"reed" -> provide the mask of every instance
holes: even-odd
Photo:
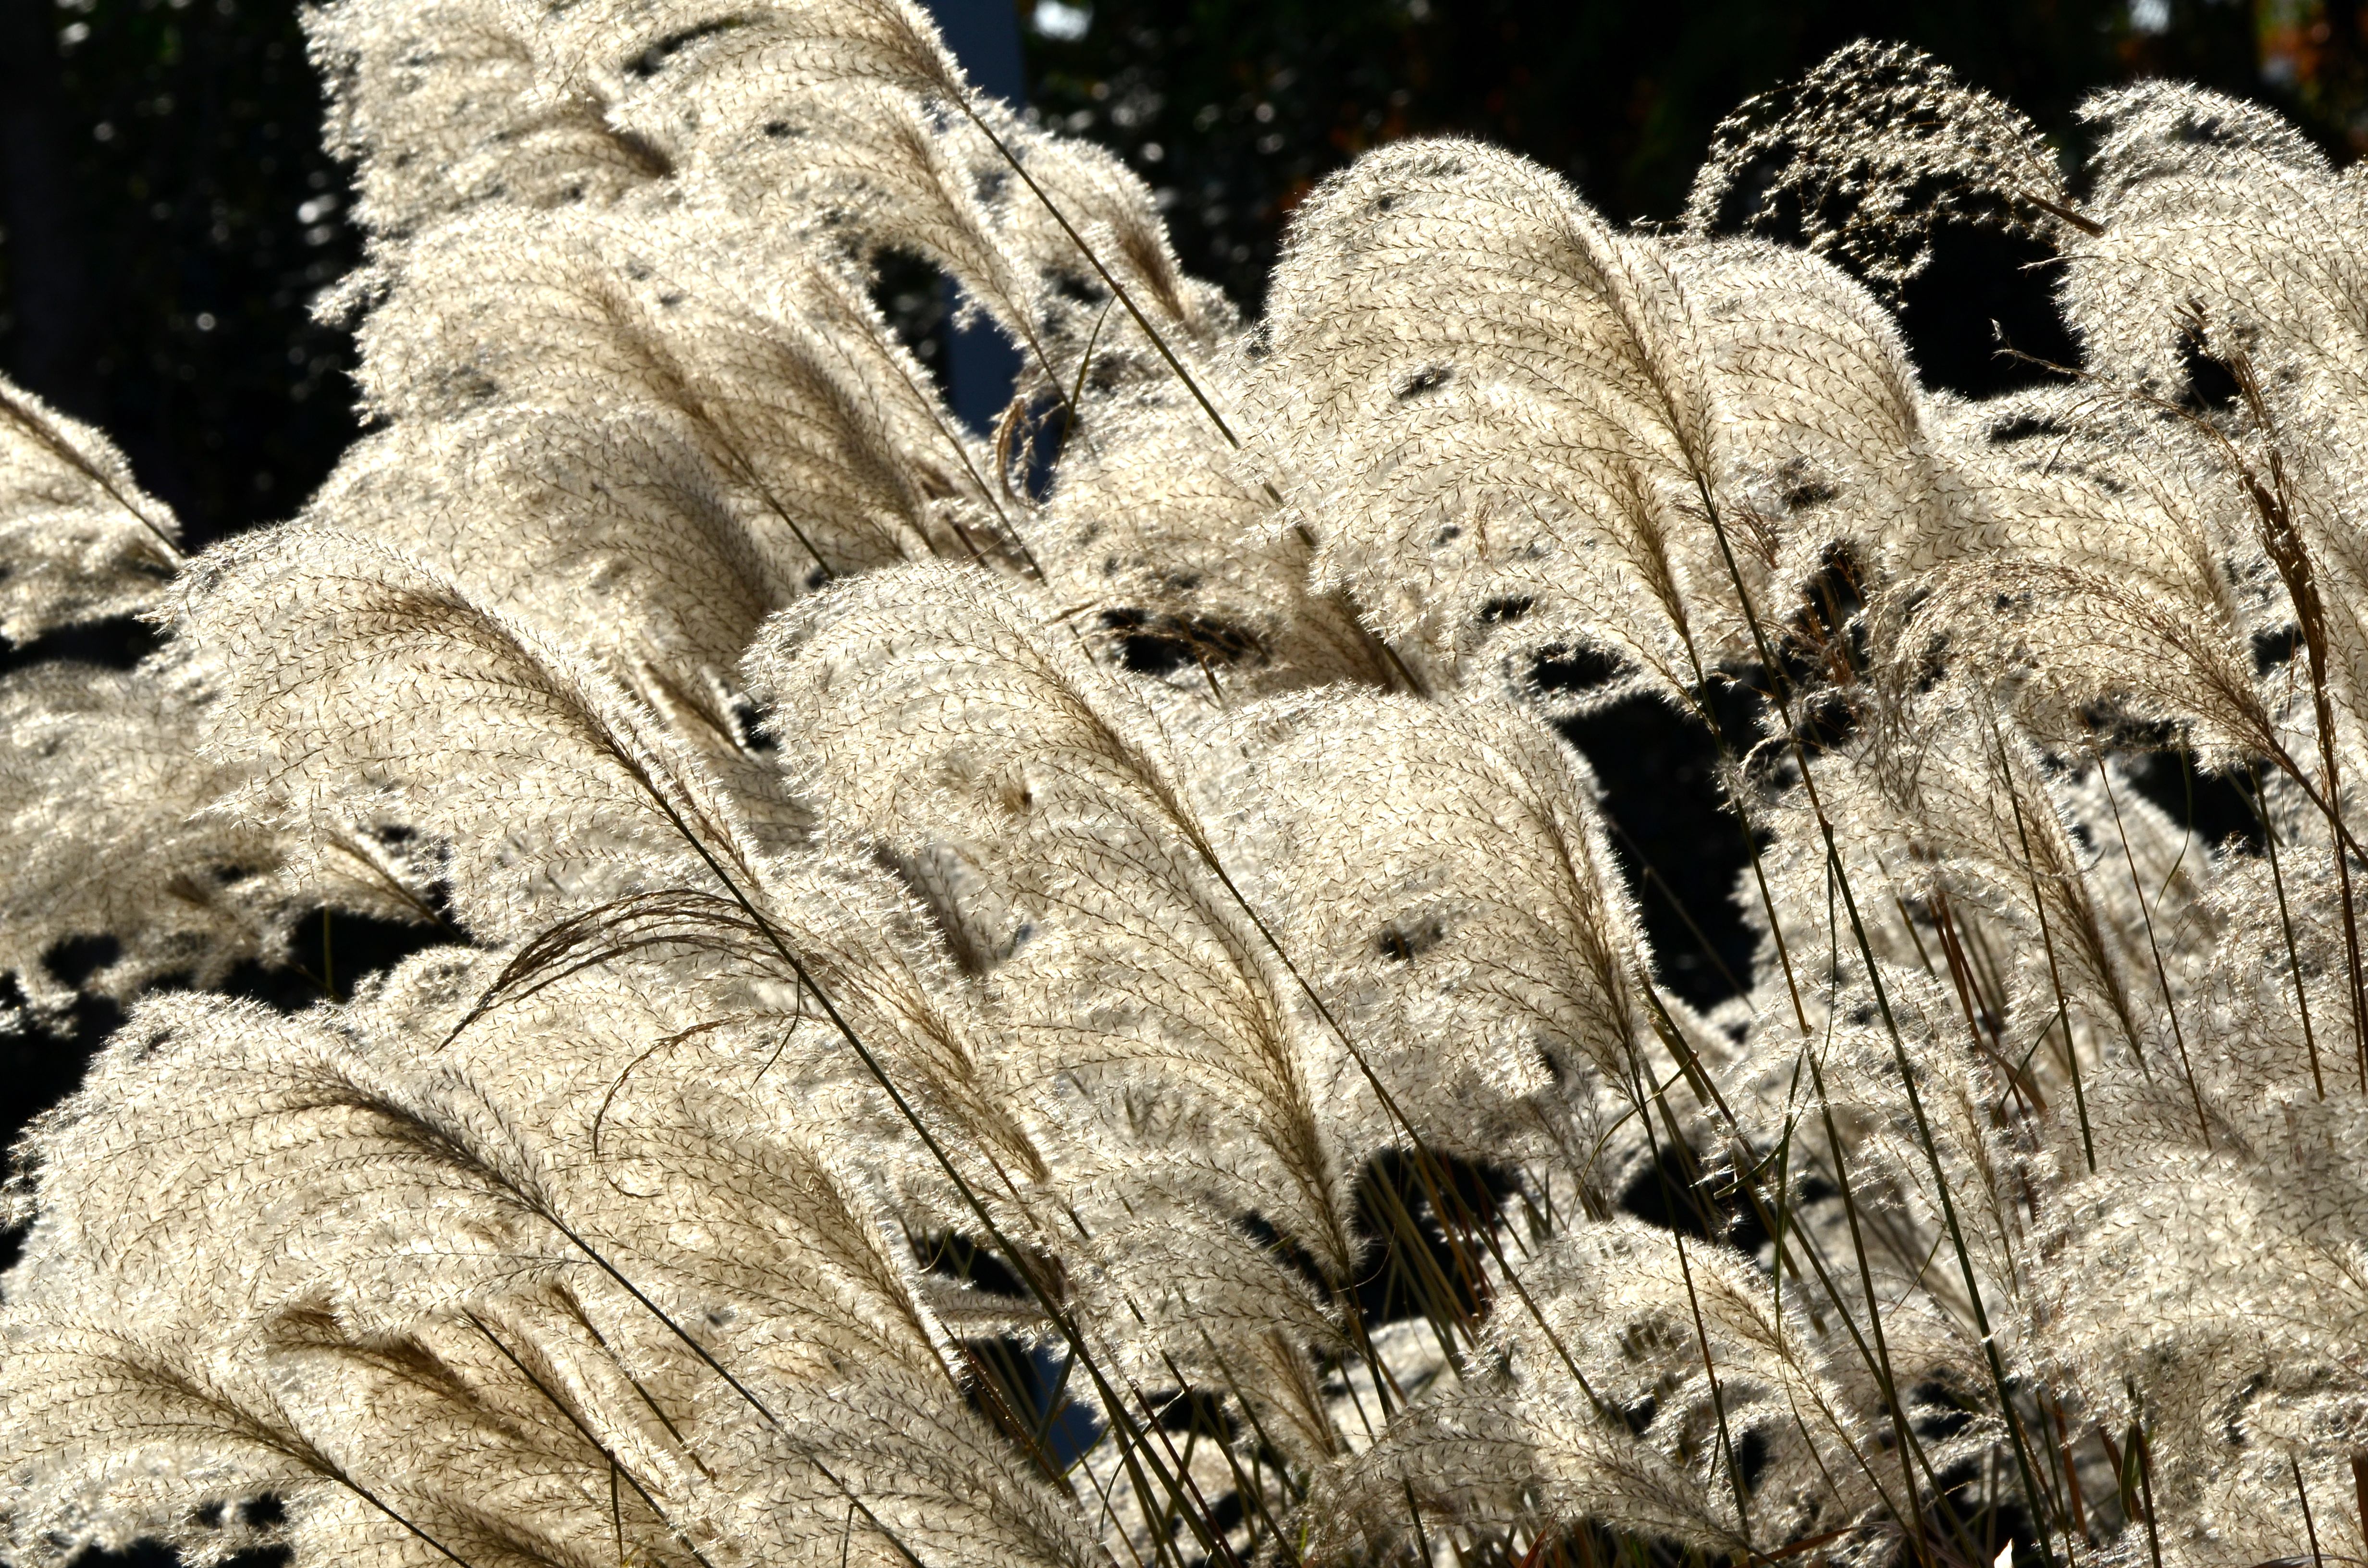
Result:
[[[2261,109],[2161,84],[2092,99],[2096,152],[2077,177],[2021,116],[1910,51],[1861,43],[1723,126],[1680,228],[1620,231],[1537,165],[1461,140],[1383,146],[1307,197],[1258,322],[1178,267],[1149,191],[1113,159],[977,96],[905,0],[335,0],[309,21],[371,248],[330,307],[358,321],[370,432],[294,519],[194,555],[105,438],[11,388],[0,399],[0,632],[16,642],[136,612],[162,650],[129,672],[47,661],[0,681],[0,957],[36,1029],[89,992],[131,1008],[80,1090],[25,1138],[8,1195],[24,1256],[0,1285],[0,1527],[17,1568],[153,1538],[199,1564],[278,1548],[302,1563],[1071,1565],[1914,1563],[2176,1568],[2368,1559],[2368,999],[2354,893],[2368,740],[2368,272],[2362,187]],[[1667,983],[1589,765],[1556,723],[1640,700],[1706,733],[1744,849],[1736,896],[1759,948],[1735,995],[1697,1008]],[[1923,388],[1887,307],[1944,223],[1998,223],[2050,245],[2080,362],[1983,403]],[[1027,364],[999,427],[966,430],[870,299],[892,253],[940,268]],[[299,928],[359,915],[418,923],[422,950],[296,1015],[223,994],[239,965],[289,962]],[[2259,831],[2210,844],[2146,781],[2165,771],[2233,790]],[[117,956],[74,986],[51,960],[93,937]]]

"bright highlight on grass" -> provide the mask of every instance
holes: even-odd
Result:
[[[1147,190],[1113,158],[978,98],[902,1],[337,0],[311,20],[372,255],[336,303],[359,319],[370,431],[296,519],[193,556],[107,440],[11,389],[0,402],[0,633],[17,642],[138,613],[164,650],[128,673],[48,661],[0,682],[0,953],[35,1028],[74,1006],[63,945],[112,939],[84,988],[131,1006],[81,1093],[34,1128],[11,1193],[28,1240],[0,1306],[0,1523],[17,1568],[158,1538],[196,1563],[284,1547],[299,1564],[615,1565],[1877,1564],[2192,1568],[2368,1560],[2368,987],[2358,924],[2368,729],[2368,196],[2264,110],[2159,84],[2093,99],[2094,159],[2074,180],[2023,118],[1910,51],[1859,44],[1722,127],[1682,230],[1614,230],[1543,168],[1464,141],[1383,147],[1307,198],[1259,323],[1178,269]],[[1759,951],[1746,992],[1703,1012],[1664,985],[1587,766],[1554,722],[1644,698],[1716,746]],[[2004,225],[2050,244],[2081,362],[1988,403],[1923,390],[1884,305],[1946,222]],[[892,252],[939,268],[1023,354],[1021,393],[990,439],[969,435],[870,298]],[[423,950],[294,1016],[220,994],[233,971],[353,916],[416,924]],[[2250,813],[2222,844],[2190,825],[2197,789]]]

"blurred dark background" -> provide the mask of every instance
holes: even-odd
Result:
[[[1559,170],[1614,219],[1646,222],[1674,218],[1713,124],[1738,103],[1863,34],[1914,42],[2025,109],[2078,157],[2073,106],[2089,90],[2152,74],[2180,76],[2275,104],[2342,159],[2368,143],[2368,17],[2358,0],[1018,0],[1021,57],[979,72],[991,85],[1017,77],[1047,121],[1116,148],[1158,193],[1185,263],[1256,311],[1289,211],[1315,181],[1370,146],[1406,135],[1455,131],[1508,144]],[[289,0],[0,0],[0,369],[112,435],[199,543],[292,512],[353,437],[348,336],[310,320],[311,301],[358,259],[342,170],[318,150],[321,104]],[[1647,914],[1673,984],[1696,1000],[1715,999],[1749,949],[1727,898],[1735,860],[1700,852],[1705,833],[1722,838],[1705,756],[1685,749],[1648,715],[1613,713],[1577,734],[1602,773],[1620,833],[1643,875]],[[1944,235],[1937,265],[1907,291],[1903,318],[1930,380],[1971,393],[1998,390],[2019,374],[1997,345],[2063,353],[2038,254],[1987,234]],[[0,1034],[0,1138],[69,1086],[108,1019],[93,1015],[71,1042]],[[0,666],[92,648],[81,642],[0,651]],[[975,7],[992,34],[1000,0],[941,0],[944,15]],[[930,280],[902,303],[926,337]],[[951,357],[941,329],[927,346],[939,364]],[[292,980],[280,1001],[310,1000]]]
[[[348,338],[309,322],[310,300],[354,263],[359,247],[342,222],[344,171],[320,150],[321,107],[293,6],[280,0],[0,0],[0,368],[71,414],[99,423],[129,451],[142,482],[173,506],[199,539],[290,512],[353,437]]]

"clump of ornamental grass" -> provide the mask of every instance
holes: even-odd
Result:
[[[1723,128],[1682,230],[1617,230],[1538,165],[1463,140],[1403,142],[1367,154],[1302,204],[1260,322],[1179,270],[1146,188],[1115,161],[974,93],[905,0],[336,0],[309,20],[371,250],[330,308],[359,319],[368,434],[296,518],[192,556],[105,438],[12,390],[0,399],[0,632],[16,642],[136,613],[162,649],[130,671],[42,662],[0,683],[0,957],[36,1029],[91,994],[130,1007],[85,1082],[17,1150],[22,1260],[0,1285],[0,1524],[18,1568],[154,1538],[197,1564],[276,1548],[306,1563],[1069,1565],[1839,1563],[2089,1568],[2361,1562],[2368,1456],[2368,985],[2359,926],[2368,741],[2368,193],[2264,110],[2164,84],[2091,99],[2095,154],[2076,181],[2023,118],[1910,51],[1858,45]],[[1565,718],[1640,699],[1703,731],[1719,756],[1759,955],[1740,993],[1704,1012],[1667,984]],[[1935,222],[2001,223],[2053,246],[2079,363],[1987,403],[1924,389],[1880,298],[1923,264]],[[933,266],[1021,353],[1019,392],[994,430],[966,428],[871,300],[886,256]],[[418,922],[420,951],[307,1012],[277,1012],[220,988],[323,915]],[[2208,844],[2138,786],[2165,756],[2242,798],[2250,833]],[[93,937],[117,956],[72,986],[52,960]]]

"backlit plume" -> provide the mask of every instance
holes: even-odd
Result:
[[[370,252],[324,309],[358,322],[368,434],[294,519],[193,554],[104,436],[0,387],[0,634],[28,652],[0,686],[0,960],[15,1027],[38,1038],[105,1001],[128,1009],[79,1091],[29,1131],[7,1192],[23,1255],[0,1289],[0,1534],[17,1568],[154,1539],[197,1564],[275,1550],[300,1564],[1161,1568],[1775,1563],[2183,1568],[2368,1559],[2368,192],[2262,109],[2160,84],[2092,99],[2093,159],[2073,171],[2021,116],[1910,51],[1860,44],[1723,126],[1682,227],[1622,231],[1533,163],[1454,139],[1382,147],[1305,198],[1258,322],[1178,268],[1150,191],[1118,162],[975,93],[908,0],[334,0],[309,19]],[[1637,905],[1644,870],[1574,737],[1624,703],[1717,759],[1736,904],[1759,950],[1725,999],[1675,989]],[[2078,360],[1987,403],[1925,389],[1884,301],[1967,222],[2047,244]],[[872,298],[885,260],[930,267],[1019,351],[1017,396],[993,429],[969,428]],[[414,931],[404,958],[291,1013],[251,995],[340,923]],[[143,620],[131,668],[44,655]]]

